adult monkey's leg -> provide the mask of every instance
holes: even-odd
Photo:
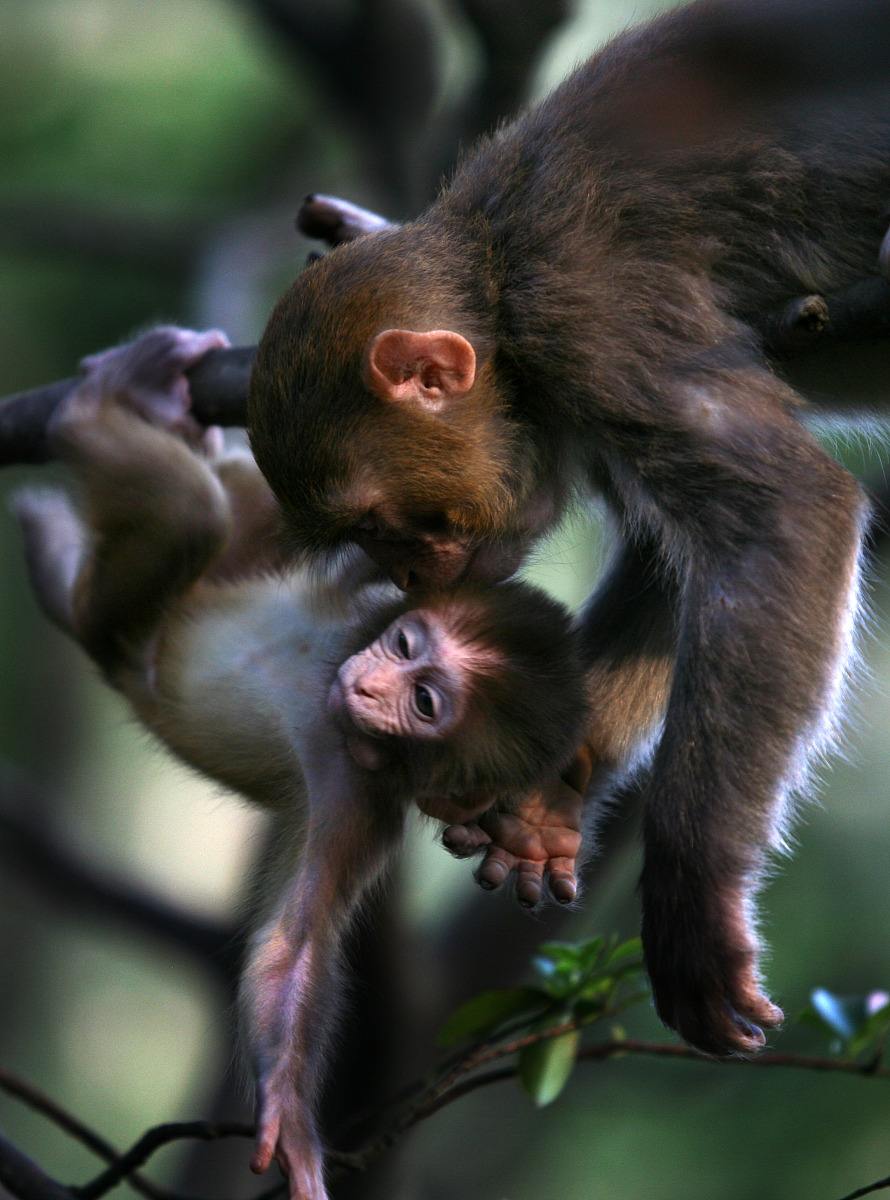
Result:
[[[677,384],[671,426],[660,416],[661,436],[635,458],[638,493],[650,497],[683,583],[676,673],[646,800],[644,866],[642,884],[644,950],[660,1016],[689,1042],[710,1053],[751,1052],[764,1043],[761,1027],[774,1027],[783,1017],[761,990],[753,915],[754,901],[768,848],[780,845],[787,792],[803,782],[809,754],[829,733],[853,633],[864,500],[854,480],[818,446],[789,412],[793,398],[778,380],[754,364]]]

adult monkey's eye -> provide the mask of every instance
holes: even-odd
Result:
[[[436,709],[434,696],[431,690],[424,685],[419,684],[415,686],[414,697],[415,706],[419,714],[426,720],[431,720],[435,717]]]
[[[405,659],[410,659],[411,655],[410,645],[407,637],[404,631],[400,629],[397,636],[397,649],[400,656]]]
[[[430,512],[417,519],[416,526],[419,533],[430,535],[439,535],[449,533],[451,528],[451,524],[446,513],[442,512]]]

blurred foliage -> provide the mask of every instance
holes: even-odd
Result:
[[[625,1028],[615,1020],[625,1010],[650,996],[639,937],[621,941],[614,934],[610,940],[602,936],[575,942],[543,942],[531,962],[537,985],[483,991],[464,1003],[451,1015],[440,1032],[439,1043],[447,1048],[467,1042],[473,1044],[463,1069],[475,1068],[474,1053],[487,1062],[493,1049],[516,1055],[519,1082],[539,1109],[552,1103],[563,1091],[575,1066],[583,1032],[590,1029],[598,1034],[597,1042],[627,1045]],[[881,1065],[890,1028],[890,994],[881,990],[854,996],[838,996],[823,988],[813,989],[808,1006],[797,1016],[795,1023],[818,1031],[819,1044],[811,1038],[800,1055],[802,1066],[808,1058],[817,1060],[825,1040],[830,1053],[859,1066],[866,1074]]]
[[[370,204],[397,203],[372,191],[355,139],[321,90],[308,54],[285,54],[249,4],[211,0],[0,0],[0,394],[70,373],[77,359],[158,318],[227,326],[236,337],[256,337],[277,287],[306,253],[288,227],[303,192],[325,189]],[[775,1072],[719,1072],[692,1064],[622,1059],[571,1072],[576,1041],[525,1055],[522,1078],[537,1101],[560,1099],[535,1112],[516,1087],[473,1094],[420,1127],[402,1150],[394,1196],[441,1200],[447,1195],[490,1195],[500,1200],[699,1197],[829,1199],[889,1169],[886,1092],[860,1079]],[[111,1138],[126,1143],[153,1122],[208,1114],[212,1091],[231,1059],[231,1017],[204,973],[186,959],[47,903],[11,871],[0,882],[0,1061],[34,1080]],[[0,750],[48,790],[47,813],[78,852],[208,914],[230,914],[261,826],[151,749],[70,647],[39,618],[25,589],[18,542],[8,521],[0,531],[0,679]],[[865,997],[888,985],[887,789],[890,767],[890,659],[885,638],[869,637],[864,648],[871,673],[851,754],[826,777],[822,805],[806,809],[799,850],[765,894],[765,934],[774,948],[769,983],[786,1010],[800,1009],[815,982]],[[635,983],[633,953],[586,936],[591,925],[632,934],[637,926],[634,850],[603,862],[593,904],[573,917],[568,942],[541,947],[533,983],[514,990],[492,969],[487,992],[446,1025],[446,1037],[474,1036],[526,1015],[551,1022],[558,1012],[610,1020],[618,1007],[629,1036],[662,1036],[649,1004],[622,1008]],[[474,926],[445,943],[442,930],[472,890],[466,866],[449,861],[419,828],[405,857],[406,909],[403,956],[412,984],[433,1011],[437,987],[463,968],[458,947],[473,945]],[[601,564],[600,516],[584,510],[540,550],[530,574],[571,603],[580,604]],[[540,93],[607,34],[669,3],[586,0],[539,60],[532,88]],[[88,1155],[19,1106],[0,1099],[2,1127],[60,1178],[82,1178],[93,1164]],[[873,1053],[886,1028],[864,1001],[829,1000],[826,990],[812,1004],[812,1017],[845,1053]],[[442,105],[478,67],[481,54],[455,4],[421,0],[443,35]],[[842,449],[859,472],[881,480],[887,444],[881,436]],[[505,899],[482,897],[474,914],[496,907],[503,939],[526,937],[530,918]],[[877,563],[871,588],[876,629],[889,628],[885,563]],[[775,1038],[782,1048],[812,1049],[813,1030],[803,1023]],[[179,1180],[182,1147],[151,1167],[157,1179]],[[219,1192],[234,1199],[258,1190],[242,1169]],[[38,473],[19,470],[0,480],[3,491]]]

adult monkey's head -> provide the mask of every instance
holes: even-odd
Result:
[[[509,416],[510,392],[503,364],[495,359],[495,299],[486,266],[455,244],[439,223],[382,232],[341,247],[307,269],[276,306],[261,342],[251,384],[248,426],[256,459],[282,504],[297,550],[315,556],[357,543],[403,588],[448,585],[462,578],[501,579],[515,572],[532,540],[555,518],[562,501],[543,482],[546,476],[533,436]]]

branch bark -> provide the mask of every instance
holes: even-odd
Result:
[[[418,1083],[389,1128],[368,1138],[355,1152],[328,1151],[326,1164],[334,1180],[346,1173],[362,1172],[397,1143],[410,1129],[472,1092],[515,1077],[519,1071],[515,1063],[481,1072],[479,1068],[516,1054],[528,1046],[581,1028],[589,1022],[568,1021],[499,1042],[483,1042],[466,1053],[459,1061],[449,1063],[433,1083]],[[209,1142],[231,1138],[253,1138],[253,1125],[241,1122],[198,1121],[166,1123],[147,1130],[128,1150],[113,1157],[108,1167],[88,1182],[70,1190],[51,1178],[12,1144],[0,1138],[0,1181],[21,1200],[98,1200],[124,1180],[136,1184],[135,1172],[161,1147],[186,1138]],[[753,1059],[711,1060],[682,1044],[611,1038],[581,1048],[577,1062],[602,1062],[614,1057],[639,1056],[685,1060],[714,1068],[797,1069],[889,1080],[890,1068],[847,1059],[772,1052]],[[32,1105],[107,1161],[112,1150],[104,1139],[88,1130],[79,1120],[14,1076],[0,1071],[0,1087],[28,1103],[37,1095],[42,1103]],[[890,1180],[880,1180],[843,1198],[850,1200],[890,1186]],[[162,1193],[151,1184],[137,1188],[145,1194],[163,1195],[165,1200],[192,1200],[173,1192]],[[257,1200],[270,1200],[283,1194],[283,1187],[277,1186],[261,1193]]]
[[[14,1196],[22,1200],[75,1200],[72,1191],[55,1181],[4,1137],[0,1134],[0,1183]]]
[[[201,917],[114,876],[98,870],[74,857],[43,824],[30,821],[27,813],[41,810],[28,784],[0,768],[0,853],[6,870],[19,870],[38,882],[43,893],[65,904],[107,919],[126,922],[129,931],[138,931],[192,957],[220,980],[229,994],[234,995],[244,942],[236,927]]]

